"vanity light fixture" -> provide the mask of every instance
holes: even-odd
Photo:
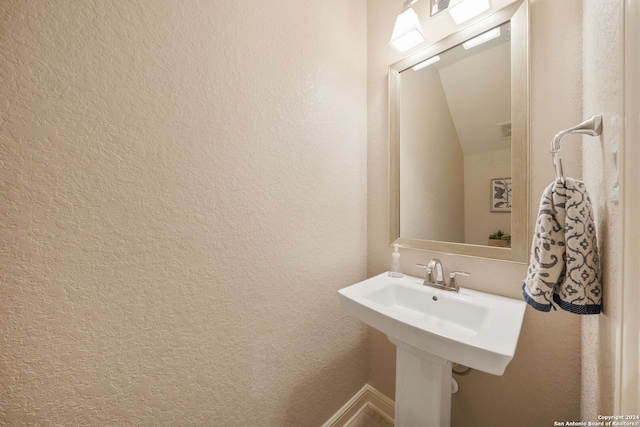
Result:
[[[430,15],[433,16],[447,9],[449,5],[450,1],[451,0],[431,0],[431,10]]]
[[[440,57],[441,56],[437,55],[419,63],[412,67],[413,71],[417,71],[428,66],[440,61]]]
[[[489,0],[465,0],[448,9],[448,13],[456,25],[459,25],[489,10],[490,6]]]
[[[484,43],[489,41],[500,36],[500,27],[496,27],[486,32],[481,34],[478,36],[463,43],[464,50],[467,50]]]
[[[405,0],[403,11],[398,16],[396,20],[390,44],[397,52],[402,53],[424,42],[425,40],[420,22],[418,16],[410,6],[418,0]]]

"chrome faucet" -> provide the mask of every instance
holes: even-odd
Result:
[[[440,259],[432,259],[426,267],[427,269],[427,278],[430,283],[434,283],[443,286],[445,285],[444,280],[444,271]],[[433,276],[435,271],[435,277]]]
[[[459,289],[456,278],[457,275],[470,276],[470,274],[466,272],[458,271],[451,272],[449,275],[449,283],[446,283],[444,277],[444,272],[441,261],[437,259],[433,259],[426,265],[420,264],[416,264],[417,267],[426,268],[426,277],[423,283],[423,285],[458,293]]]

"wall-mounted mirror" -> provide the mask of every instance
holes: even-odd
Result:
[[[399,62],[390,66],[391,222],[391,241],[412,248],[526,263],[528,250],[529,184],[529,89],[528,40],[528,0],[521,0],[453,34]]]

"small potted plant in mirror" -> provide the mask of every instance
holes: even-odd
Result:
[[[500,247],[504,247],[508,248],[511,247],[511,234],[505,234],[502,230],[498,230],[498,231],[494,233],[489,236],[489,246]]]

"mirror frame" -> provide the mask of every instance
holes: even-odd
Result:
[[[393,64],[389,68],[390,154],[390,230],[391,244],[400,244],[406,248],[524,263],[528,262],[528,251],[530,243],[529,231],[530,179],[530,142],[530,82],[529,59],[529,0],[519,0],[488,16]],[[505,248],[459,243],[415,239],[400,237],[400,90],[400,74],[414,65],[508,21],[511,21],[511,38],[512,42],[511,63],[511,95],[512,147],[511,158],[513,201],[511,216],[511,229],[512,243],[511,248]]]

